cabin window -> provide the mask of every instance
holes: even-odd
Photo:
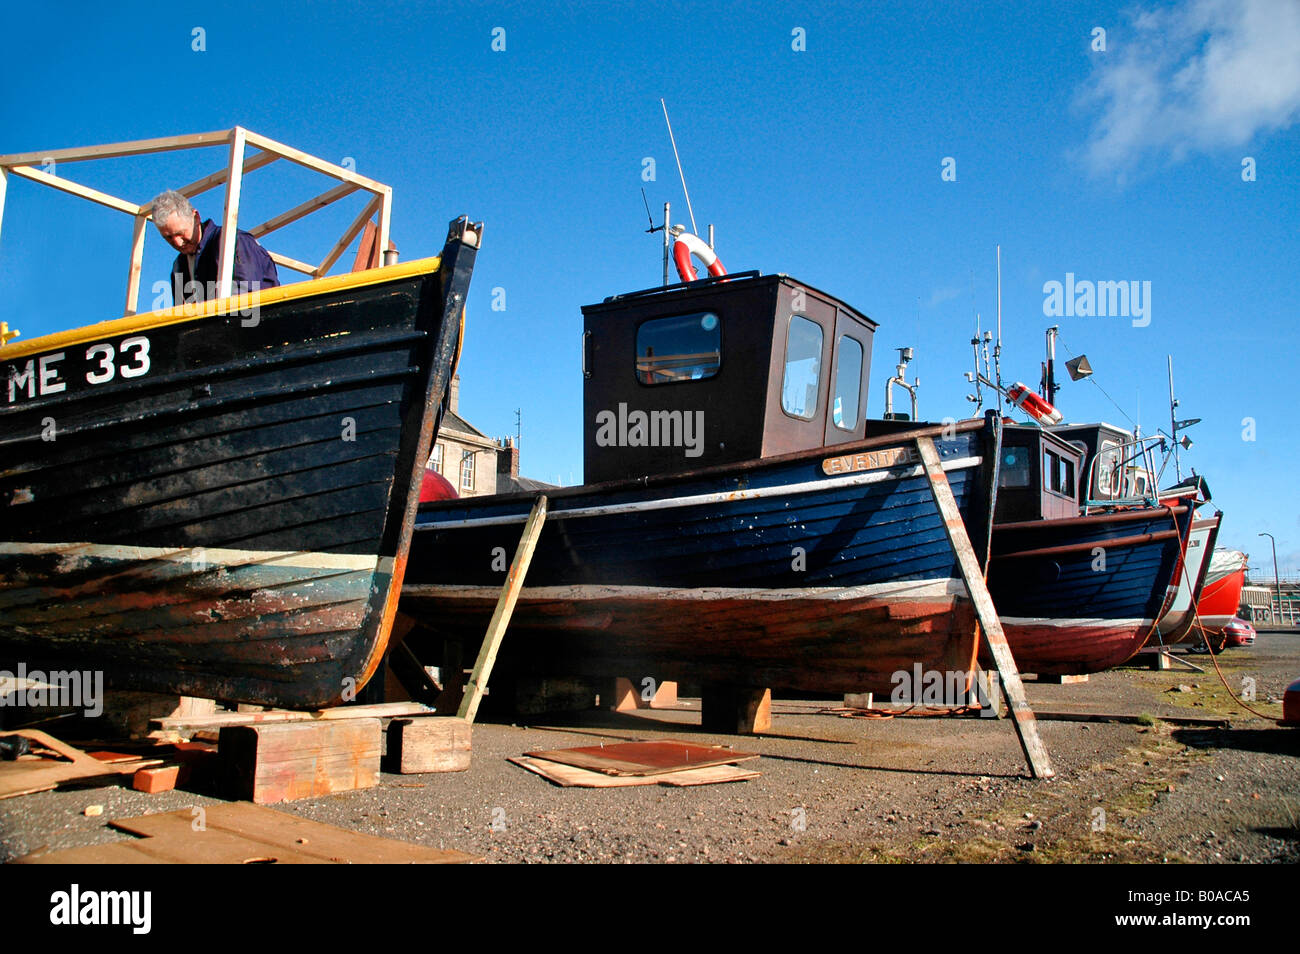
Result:
[[[788,415],[811,421],[816,415],[823,337],[823,331],[820,325],[810,319],[797,315],[792,315],[789,324],[782,394],[782,408]]]
[[[639,383],[653,385],[705,379],[717,375],[720,364],[721,331],[719,317],[710,311],[650,320],[638,326],[636,346],[636,372]]]
[[[857,427],[861,385],[864,349],[861,343],[849,336],[840,336],[838,344],[838,352],[832,408],[832,422],[840,429],[852,431]]]
[[[1051,450],[1044,449],[1044,488],[1057,494],[1069,497],[1073,499],[1075,495],[1075,462],[1065,458]]]
[[[1031,486],[1031,472],[1029,451],[1028,447],[1007,447],[1003,446],[999,472],[999,488],[1025,488]]]
[[[1097,457],[1096,470],[1097,474],[1096,481],[1099,498],[1106,498],[1116,492],[1118,459],[1119,455],[1119,448],[1117,444],[1108,441],[1102,443],[1101,450]]]

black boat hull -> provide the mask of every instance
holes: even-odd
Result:
[[[471,230],[449,240],[442,257],[263,292],[255,314],[235,300],[94,326],[0,352],[0,373],[10,382],[0,414],[0,661],[103,670],[108,685],[290,707],[324,706],[349,699],[375,671],[386,645],[405,565],[419,484],[447,386],[478,235]]]

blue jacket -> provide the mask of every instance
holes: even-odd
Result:
[[[188,255],[179,254],[173,263],[172,284],[175,304],[202,301],[217,297],[218,269],[222,228],[209,219],[202,223],[203,234],[196,257],[195,275],[190,274]],[[237,231],[231,294],[263,288],[275,287],[280,284],[276,267],[269,255],[249,232]]]

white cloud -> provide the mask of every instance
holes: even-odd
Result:
[[[1092,52],[1095,68],[1081,95],[1081,103],[1098,113],[1085,152],[1086,164],[1096,173],[1126,174],[1152,155],[1166,154],[1176,162],[1192,151],[1207,152],[1251,145],[1259,135],[1291,125],[1300,119],[1300,0],[1195,0],[1167,9],[1137,11],[1127,26],[1108,31],[1107,52]]]
[[[961,289],[952,287],[946,287],[942,288],[937,288],[933,290],[928,303],[929,307],[934,307],[957,298],[961,293]]]

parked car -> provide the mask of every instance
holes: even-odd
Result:
[[[1233,618],[1224,629],[1225,643],[1225,648],[1254,645],[1256,632],[1251,622],[1238,618]]]

